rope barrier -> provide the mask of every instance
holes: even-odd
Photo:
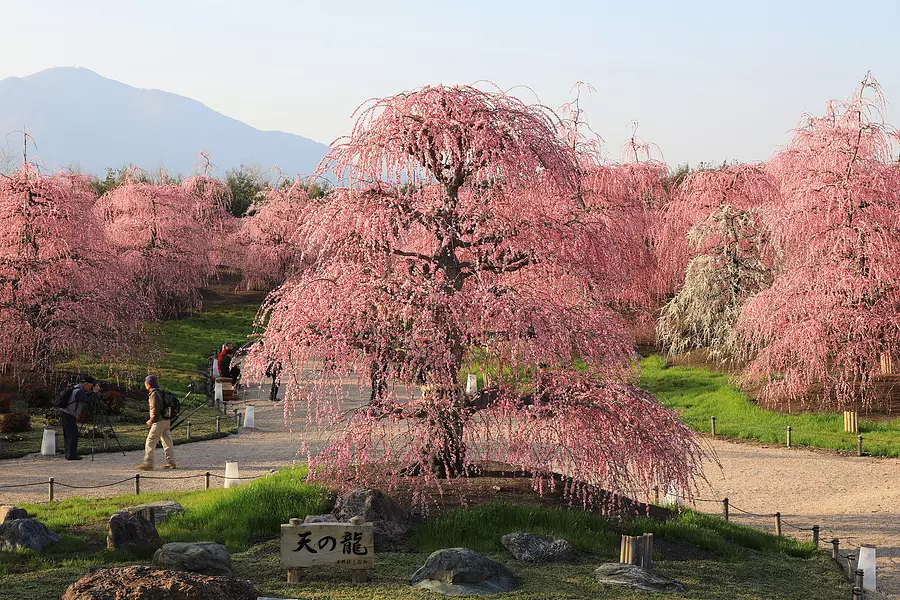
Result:
[[[115,486],[135,480],[135,476],[118,481],[110,483],[88,486],[82,486],[62,483],[54,480],[53,484],[60,487],[72,489],[97,489]],[[197,473],[197,474],[178,476],[166,476],[140,475],[140,480],[183,480],[204,477],[206,477],[206,473]],[[208,476],[220,479],[243,480],[251,480],[261,478],[272,473],[269,471],[258,475],[239,477],[230,477],[210,472]],[[50,483],[47,481],[29,483],[0,485],[0,489],[18,488],[34,486],[46,486]]]
[[[43,485],[47,485],[47,482],[34,482],[36,483],[14,484],[4,485],[0,485],[0,489],[16,488],[32,486]]]
[[[96,489],[109,487],[135,480],[133,476],[126,479],[112,483],[93,486],[80,486],[65,484],[58,482],[54,481],[54,485],[61,487],[73,489]],[[47,481],[42,484],[47,485]]]

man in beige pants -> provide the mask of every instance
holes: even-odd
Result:
[[[164,414],[163,397],[156,377],[152,375],[145,378],[145,386],[149,393],[149,408],[150,418],[146,424],[151,427],[146,441],[144,462],[136,467],[141,470],[153,470],[154,454],[157,444],[161,439],[166,460],[165,469],[176,469],[172,451],[173,445],[170,431],[171,419]]]

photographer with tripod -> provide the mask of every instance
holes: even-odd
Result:
[[[145,378],[145,386],[149,393],[148,397],[150,418],[147,422],[150,429],[145,446],[145,454],[144,461],[136,467],[141,470],[153,470],[155,449],[158,442],[162,441],[166,462],[163,468],[168,469],[176,468],[173,452],[173,444],[171,436],[171,429],[172,419],[176,416],[172,408],[167,407],[164,394],[160,388],[156,376],[150,375]]]
[[[100,388],[96,380],[89,376],[82,376],[80,383],[67,388],[60,393],[56,405],[60,410],[60,415],[64,436],[64,448],[66,460],[81,460],[82,458],[77,452],[78,438],[79,434],[77,421],[86,406],[96,401],[96,395]]]

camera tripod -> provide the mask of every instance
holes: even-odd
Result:
[[[102,416],[105,421],[106,427],[103,431],[104,435],[107,430],[111,433],[123,455],[126,456],[126,453],[122,446],[118,436],[110,422],[105,406],[98,411],[98,406],[102,404],[102,401],[95,397],[92,408],[91,428],[91,461],[94,460],[96,434],[97,432],[97,416],[98,412]],[[81,424],[79,435],[80,436],[87,422]]]

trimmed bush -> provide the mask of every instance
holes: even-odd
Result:
[[[121,415],[125,397],[119,392],[114,390],[101,392],[99,395],[100,399],[106,407],[110,415]]]
[[[10,394],[6,393],[0,393],[0,413],[6,413],[10,412],[11,402],[12,399]]]
[[[35,386],[28,386],[21,391],[21,395],[30,412],[35,412],[52,407],[53,396],[46,388]]]
[[[28,413],[22,412],[11,412],[0,419],[0,433],[16,433],[30,431],[31,429],[31,417]]]

